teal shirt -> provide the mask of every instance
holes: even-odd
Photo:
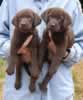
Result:
[[[47,93],[41,93],[37,86],[37,91],[31,95],[28,89],[28,86],[30,78],[29,75],[28,77],[26,73],[23,69],[22,82],[22,88],[18,91],[15,90],[14,85],[15,78],[15,74],[11,76],[6,75],[6,82],[5,86],[4,95],[5,100],[11,100],[12,97],[12,100],[67,100],[68,97],[72,96],[73,92],[74,94],[74,88],[71,73],[70,69],[72,65],[78,62],[79,62],[82,57],[83,51],[83,17],[80,5],[79,0],[3,0],[3,2],[0,8],[0,56],[4,58],[7,58],[9,54],[10,49],[10,43],[12,36],[13,30],[14,28],[11,22],[15,14],[22,9],[29,8],[33,10],[40,15],[41,15],[42,12],[49,8],[55,7],[59,7],[63,9],[69,13],[72,19],[73,23],[73,29],[75,37],[75,42],[73,46],[70,50],[70,54],[69,55],[60,66],[57,72],[53,77],[51,81],[50,81],[48,85],[48,89]],[[38,31],[38,33],[41,39],[42,39],[42,35],[43,31],[45,28],[45,24],[42,20],[42,23],[37,27]],[[48,65],[44,64],[43,71],[41,74],[39,79],[37,83],[38,84],[42,79],[44,76],[46,70],[47,72],[47,66]],[[68,100],[72,100],[74,99],[70,99]]]

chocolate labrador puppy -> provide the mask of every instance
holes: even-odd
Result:
[[[25,41],[27,38],[28,37],[31,35],[33,35],[32,41],[29,43],[28,48],[31,50],[32,58],[30,71],[31,75],[31,85],[33,80],[34,82],[34,78],[37,79],[39,74],[39,69],[38,64],[37,60],[38,61],[37,57],[38,55],[38,48],[39,38],[37,33],[36,26],[40,24],[41,22],[41,20],[39,16],[34,12],[30,9],[25,9],[20,11],[19,11],[14,18],[13,17],[12,23],[15,27],[13,35],[11,42],[10,55],[9,59],[9,63],[7,71],[8,74],[10,75],[14,73],[14,69],[16,68],[16,77],[15,88],[18,89],[21,87],[21,73],[22,65],[23,63],[21,58],[21,54],[17,54],[18,50],[20,49],[22,45]],[[35,85],[32,87],[30,84],[30,90],[33,91],[35,90]]]
[[[46,29],[44,30],[43,37],[40,47],[40,59],[39,64],[40,62],[40,68],[42,68],[42,66],[45,61],[48,62],[49,66],[48,67],[48,71],[42,83],[39,84],[40,88],[42,91],[46,91],[46,88],[49,81],[57,71],[59,66],[60,65],[63,58],[65,54],[67,49],[71,48],[74,42],[74,34],[72,30],[72,22],[71,18],[68,13],[63,10],[64,9],[58,8],[50,8],[46,10],[41,16],[44,21],[45,21],[46,25]],[[52,52],[53,50],[48,48],[49,43],[51,42],[50,37],[50,35],[55,46],[55,50],[56,51]]]

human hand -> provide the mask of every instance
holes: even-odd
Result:
[[[55,56],[56,54],[56,46],[52,39],[51,33],[49,31],[49,35],[48,33],[50,40],[50,41],[48,45],[48,47],[52,52]],[[70,53],[70,49],[67,49],[63,58],[63,59],[67,59],[66,58],[69,54]]]
[[[70,52],[70,49],[67,49],[63,58],[64,59],[66,59],[68,56]]]
[[[48,45],[48,47],[52,52],[55,56],[56,54],[56,46],[53,40],[52,39],[51,33],[49,31],[49,35],[48,33],[50,41]]]
[[[17,54],[20,55],[21,55],[21,57],[22,61],[27,62],[25,63],[31,62],[32,57],[31,53],[32,55],[30,48],[27,47],[31,41],[33,37],[33,35],[31,35],[28,37],[27,38],[24,42],[21,47],[18,51]]]
[[[31,63],[32,57],[32,55],[30,54],[32,54],[30,49],[28,48],[20,48],[17,53],[21,55],[21,58],[23,62],[27,63]]]

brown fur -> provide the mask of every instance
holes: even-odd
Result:
[[[14,68],[16,68],[16,75],[15,88],[18,89],[21,87],[21,76],[22,66],[24,62],[22,58],[24,56],[20,54],[19,56],[17,53],[18,51],[29,35],[30,37],[31,33],[33,36],[32,40],[28,46],[27,46],[31,51],[32,56],[31,60],[32,58],[30,69],[31,78],[30,87],[29,87],[32,92],[35,90],[35,81],[38,77],[39,73],[39,69],[37,60],[38,54],[38,47],[39,39],[36,28],[35,27],[40,24],[41,20],[39,16],[31,10],[30,9],[27,9],[23,10],[17,13],[15,17],[13,18],[12,22],[15,27],[13,37],[11,43],[10,54],[9,61],[9,65],[7,71],[8,74],[10,75],[14,73]],[[26,58],[28,58],[27,56],[26,54]],[[28,68],[27,69],[28,71]]]
[[[65,54],[67,49],[72,47],[74,40],[74,34],[72,30],[72,22],[71,18],[68,13],[67,13],[63,10],[59,8],[51,8],[47,10],[42,14],[43,21],[44,20],[46,24],[46,26],[47,26],[45,31],[44,32],[42,41],[40,47],[40,59],[39,64],[40,62],[40,68],[42,68],[42,64],[46,61],[49,63],[48,70],[48,71],[42,83],[38,85],[41,87],[39,88],[43,91],[46,91],[46,88],[49,81],[53,76],[53,74],[57,72],[58,67],[61,63],[62,59],[63,58]],[[48,44],[50,43],[49,32],[51,33],[52,39],[55,45],[56,49],[56,54],[52,54],[54,53],[49,49],[48,48]]]

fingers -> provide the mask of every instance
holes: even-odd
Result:
[[[33,35],[30,35],[25,41],[22,45],[20,49],[18,50],[17,54],[25,54],[26,52],[27,50],[28,52],[28,48],[26,48],[31,41],[33,37]]]
[[[49,31],[49,35],[50,41],[48,45],[49,50],[55,55],[56,55],[56,46],[53,40],[52,39],[51,33]]]
[[[23,48],[20,48],[17,53],[18,54],[22,54],[24,52]]]
[[[55,52],[56,50],[56,46],[52,40],[50,43],[49,41],[48,47],[50,50]]]
[[[28,47],[28,45],[31,41],[33,37],[33,35],[30,35],[25,41],[22,46],[22,48],[25,48],[27,45]]]
[[[22,47],[18,50],[17,54],[26,54],[24,53],[28,52],[28,48],[24,48]]]
[[[17,53],[18,54],[27,54],[27,52],[31,52],[32,51],[28,48],[20,48]]]
[[[52,40],[52,36],[50,30],[48,34],[50,40]]]

